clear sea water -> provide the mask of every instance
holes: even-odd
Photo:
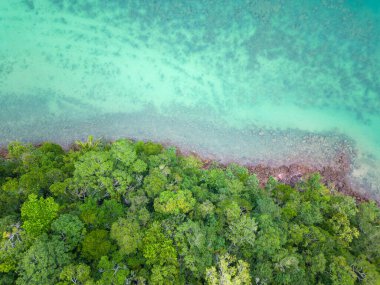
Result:
[[[67,145],[77,139],[83,139],[89,134],[110,139],[126,137],[164,142],[222,161],[239,161],[243,163],[264,163],[274,165],[301,163],[315,166],[336,165],[342,152],[353,159],[351,178],[358,190],[380,200],[380,0],[229,0],[5,0],[0,0],[0,144],[4,145],[13,140],[36,142],[49,139]]]

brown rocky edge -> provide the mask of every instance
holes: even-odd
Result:
[[[321,174],[323,183],[331,189],[352,197],[358,202],[363,202],[373,200],[368,196],[361,193],[355,192],[349,181],[348,177],[351,167],[351,161],[347,154],[343,152],[337,155],[335,163],[338,167],[325,166],[321,167],[313,167],[300,164],[292,164],[288,166],[284,165],[277,167],[275,167],[263,164],[252,165],[245,165],[251,173],[256,174],[261,186],[264,186],[270,177],[274,177],[279,182],[293,186],[302,179],[306,178],[312,174],[318,172]],[[226,167],[229,163],[221,163],[214,160],[202,157],[193,151],[184,151],[177,147],[176,148],[178,155],[193,155],[203,162],[203,167],[205,170],[216,163],[222,167]],[[0,150],[0,157],[6,158],[8,154],[7,148],[1,147]],[[162,143],[163,147],[173,147],[173,145],[171,144]],[[73,143],[69,149],[77,149],[76,145]],[[42,144],[40,143],[34,145],[38,147]],[[380,201],[376,201],[379,206],[380,206]]]
[[[6,148],[0,148],[0,157],[5,158],[7,157],[8,152]]]
[[[272,177],[280,182],[294,187],[296,183],[303,179],[304,179],[317,172],[321,174],[323,183],[330,189],[352,197],[359,203],[374,200],[362,193],[355,192],[349,180],[348,176],[351,170],[351,161],[346,153],[337,154],[336,161],[338,167],[325,166],[319,167],[313,167],[295,163],[288,166],[284,165],[277,167],[275,167],[263,164],[252,165],[245,165],[251,173],[255,174],[259,180],[262,187],[266,184],[269,178]],[[186,155],[190,154],[195,156],[203,162],[203,168],[207,169],[216,162],[211,159],[206,159],[201,157],[194,152],[186,152],[176,151],[181,155]],[[225,167],[229,164],[218,163],[221,167]],[[380,205],[380,201],[375,201],[379,207]]]

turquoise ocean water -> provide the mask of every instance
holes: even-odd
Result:
[[[380,199],[380,1],[352,0],[310,0],[306,1],[290,0],[191,0],[0,0],[0,145],[15,140],[30,141],[53,140],[67,145],[90,134],[107,138],[129,137],[170,143],[221,161],[235,161],[276,165],[302,163],[315,166],[338,165],[342,153],[353,159],[351,179],[359,191]]]

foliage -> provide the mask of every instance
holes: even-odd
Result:
[[[165,214],[172,214],[187,213],[192,210],[195,204],[195,199],[193,199],[191,191],[187,190],[180,190],[176,192],[169,191],[165,191],[161,192],[159,198],[154,199],[154,207],[157,212]]]
[[[106,256],[109,252],[111,248],[111,243],[108,238],[108,233],[106,230],[102,230],[98,229],[100,230],[95,230],[88,233],[85,237],[82,243],[82,250],[81,250],[83,257],[90,261],[97,260],[101,258],[102,256]]]
[[[380,284],[380,208],[373,202],[357,203],[353,198],[339,194],[322,184],[319,173],[305,178],[293,187],[279,183],[272,176],[265,187],[261,187],[257,177],[245,167],[235,164],[224,167],[213,164],[206,167],[194,156],[185,157],[177,154],[174,148],[165,148],[153,142],[135,142],[121,139],[109,145],[90,136],[88,141],[77,145],[76,149],[66,152],[58,145],[48,142],[38,147],[17,142],[8,145],[9,157],[0,161],[0,284],[80,284],[84,285],[105,284],[295,284],[303,285],[316,284]]]
[[[220,257],[216,267],[211,267],[206,270],[206,280],[209,285],[247,285],[251,284],[251,278],[249,272],[249,265],[247,262],[240,260],[236,260],[236,257],[227,254]]]
[[[129,274],[129,270],[126,265],[121,262],[119,262],[115,260],[109,260],[108,256],[103,256],[100,260],[100,261],[98,265],[98,270],[101,274],[101,278],[97,281],[97,284],[102,285],[123,285],[127,282]]]
[[[23,221],[23,227],[30,236],[35,237],[41,234],[49,228],[50,224],[55,217],[56,219],[59,206],[51,197],[45,199],[42,197],[38,198],[36,194],[31,194],[26,202],[22,205],[21,210],[21,218]]]
[[[84,236],[85,232],[84,225],[77,216],[70,214],[62,214],[59,218],[54,221],[51,226],[52,234],[56,236],[59,240],[63,241],[67,250],[73,250],[82,240]]]
[[[82,285],[92,285],[96,283],[91,279],[90,272],[91,274],[91,269],[88,265],[84,264],[70,264],[66,266],[65,266],[61,272],[60,275],[60,280],[62,281],[57,284],[62,285],[77,284]]]
[[[138,222],[130,219],[120,218],[117,222],[113,223],[110,234],[112,239],[116,240],[117,244],[118,244],[120,253],[128,255],[136,252],[141,246],[142,241],[143,233],[140,226]]]
[[[48,239],[46,235],[39,239],[25,252],[18,265],[18,272],[20,277],[17,280],[17,284],[53,284],[58,281],[60,270],[61,272],[62,267],[70,263],[70,257],[65,251],[63,242],[52,239]]]
[[[79,147],[79,149],[85,152],[86,151],[92,150],[97,148],[101,145],[101,141],[99,139],[95,140],[94,141],[94,137],[91,135],[89,135],[87,139],[87,141],[79,141],[79,140],[74,143]]]

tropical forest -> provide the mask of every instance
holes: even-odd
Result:
[[[62,285],[77,284],[89,285],[96,284],[208,284],[212,285],[243,284],[329,284],[333,285],[354,284],[380,284],[380,208],[373,202],[358,202],[325,186],[318,172],[300,179],[294,187],[280,183],[271,177],[263,187],[255,175],[239,164],[220,165],[213,163],[206,165],[198,157],[181,155],[174,147],[163,148],[160,144],[122,139],[109,144],[90,137],[87,142],[78,142],[70,151],[65,151],[57,144],[46,142],[37,146],[16,142],[10,143],[0,162],[0,226],[2,234],[0,246],[0,284],[58,284]]]

